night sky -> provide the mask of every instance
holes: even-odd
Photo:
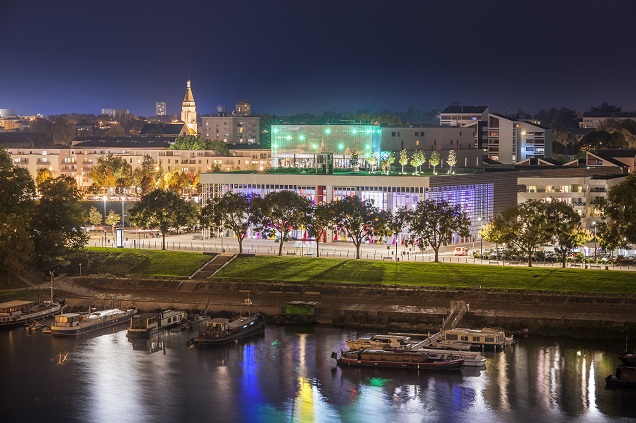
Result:
[[[155,101],[167,101],[168,114],[179,112],[187,78],[191,77],[198,114],[214,112],[220,105],[231,111],[238,100],[249,100],[255,113],[291,114],[390,109],[401,112],[412,106],[426,111],[445,107],[454,102],[466,105],[490,105],[493,112],[514,113],[520,108],[531,113],[552,106],[565,106],[582,112],[605,101],[629,111],[636,110],[636,0],[589,1],[544,0],[534,1],[495,0],[475,1],[353,1],[349,0],[289,1],[186,1],[0,0],[0,108],[13,108],[20,114],[99,113],[101,108],[125,108],[138,115],[153,115]]]

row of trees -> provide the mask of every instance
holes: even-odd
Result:
[[[329,203],[313,204],[310,200],[291,191],[270,192],[263,197],[230,192],[213,199],[203,207],[201,214],[201,225],[214,231],[229,230],[234,233],[239,244],[239,251],[242,252],[242,243],[251,229],[260,233],[265,237],[275,236],[279,243],[279,255],[282,255],[283,243],[292,239],[293,231],[303,231],[316,242],[316,256],[320,255],[319,244],[326,234],[327,229],[344,231],[356,248],[356,258],[360,257],[361,244],[375,237],[384,237],[397,236],[404,228],[409,227],[410,242],[422,248],[433,248],[437,262],[440,246],[451,244],[454,234],[465,237],[469,235],[470,220],[460,207],[452,205],[444,201],[422,200],[412,208],[401,208],[394,213],[378,209],[371,200],[364,200],[357,196],[349,196]]]
[[[436,173],[436,167],[442,163],[442,159],[440,154],[437,150],[433,150],[428,158],[425,151],[420,150],[414,151],[410,158],[407,150],[402,149],[399,154],[398,162],[401,166],[401,173],[404,173],[404,167],[408,165],[412,166],[417,173],[421,172],[421,167],[428,162],[433,168],[433,172]],[[379,154],[373,154],[365,160],[371,167],[372,172],[375,168],[375,166],[379,164],[382,171],[389,174],[391,165],[395,160],[395,156],[393,152],[382,152]],[[457,155],[454,150],[450,150],[447,157],[446,162],[449,166],[449,172],[452,172],[452,168],[457,164]],[[358,165],[358,153],[353,151],[350,161],[350,165],[354,167]]]
[[[109,154],[100,158],[89,174],[93,182],[93,190],[118,191],[122,192],[126,188],[133,188],[142,195],[146,194],[157,188],[168,189],[178,192],[182,192],[189,189],[195,189],[199,182],[199,172],[183,172],[179,170],[164,173],[163,168],[159,165],[149,156],[145,155],[141,166],[133,171],[132,166],[122,158]]]

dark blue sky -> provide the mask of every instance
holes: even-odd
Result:
[[[549,106],[563,106],[583,111],[604,101],[636,110],[636,1],[630,0],[589,1],[544,0],[523,2],[507,0],[465,1],[353,1],[349,0],[281,1],[210,0],[186,1],[113,0],[101,2],[81,0],[0,0],[0,108],[14,108],[19,114],[98,113],[101,108],[126,108],[138,115],[153,115],[155,101],[166,100],[169,113],[179,112],[187,78],[190,74],[198,113],[211,113],[220,105],[231,110],[239,99],[251,101],[254,112],[286,114],[309,112],[393,109],[401,112],[411,106],[425,110],[444,107],[453,102],[469,105],[490,105],[493,111],[514,113],[520,108],[532,113]]]

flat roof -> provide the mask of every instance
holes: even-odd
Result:
[[[35,303],[33,301],[15,300],[7,302],[1,303],[0,304],[0,308],[4,308],[17,307],[31,304]]]

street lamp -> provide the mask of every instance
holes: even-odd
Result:
[[[483,224],[482,222],[483,218],[481,217],[479,217],[480,229],[479,233],[480,239],[480,256],[483,257],[483,233],[482,235],[483,228]]]
[[[107,215],[106,206],[107,196],[104,195],[102,198],[103,199],[104,209],[104,224],[106,221],[106,213]]]
[[[104,232],[103,242],[103,246],[105,246],[106,242],[106,231],[105,227],[106,223],[106,214],[107,216],[106,208],[106,204],[107,196],[105,195],[101,198],[103,199],[104,207],[104,227],[103,234]]]

